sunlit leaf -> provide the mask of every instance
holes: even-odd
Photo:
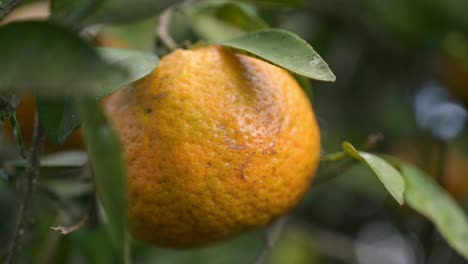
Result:
[[[391,159],[390,161],[396,163],[400,170],[404,178],[406,185],[405,196],[405,200],[408,205],[432,221],[441,234],[454,249],[468,260],[468,220],[466,215],[453,198],[427,175],[419,169],[407,163]]]
[[[18,94],[33,94],[42,97],[94,95],[95,91],[110,84],[121,82],[128,77],[124,70],[103,60],[95,50],[73,32],[47,21],[29,21],[8,24],[0,28],[0,41],[1,45],[0,54],[1,61],[0,66],[0,89]]]
[[[229,40],[220,42],[220,44],[252,54],[297,74],[318,80],[335,82],[335,76],[326,63],[314,49],[306,42],[295,34],[284,30],[276,29],[265,30],[254,32]]]
[[[127,231],[127,189],[125,165],[118,139],[116,135],[104,116],[98,103],[93,99],[79,101],[79,106],[80,112],[83,119],[83,128],[85,136],[88,153],[91,163],[97,189],[100,199],[107,214],[111,235],[115,244],[117,253],[127,260],[129,256],[129,237]]]
[[[362,162],[370,168],[371,168],[381,181],[389,192],[395,199],[399,204],[403,204],[404,200],[405,182],[399,171],[393,166],[389,163],[383,159],[375,155],[365,152],[361,151],[357,151],[350,143],[346,142],[343,145],[343,150],[352,157]]]

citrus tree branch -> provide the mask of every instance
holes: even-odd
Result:
[[[164,44],[167,47],[172,50],[176,49],[178,47],[177,43],[173,40],[169,33],[170,29],[171,20],[173,11],[173,7],[169,7],[161,14],[159,19],[158,22],[157,33]]]
[[[4,2],[0,1],[0,21],[4,18],[23,2],[23,0],[11,0]]]
[[[39,175],[40,156],[43,148],[45,137],[45,131],[36,112],[35,122],[31,149],[27,166],[24,173],[25,185],[25,192],[24,197],[19,209],[17,220],[10,246],[6,259],[5,264],[13,263],[13,259],[18,246],[25,230],[25,225],[29,209],[30,209],[33,195],[37,179]]]
[[[324,167],[323,164],[329,165],[327,163],[341,161],[341,163],[330,169],[322,171],[321,177],[315,180],[315,185],[322,184],[334,179],[340,175],[345,171],[352,165],[356,162],[352,159],[346,159],[347,155],[343,152],[334,153],[330,154],[323,158],[321,163],[321,167]],[[379,142],[383,140],[384,136],[380,133],[375,133],[369,135],[366,142],[362,148],[365,152],[373,149],[377,146]]]

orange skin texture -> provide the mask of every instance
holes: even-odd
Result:
[[[226,239],[238,233],[260,227],[287,213],[301,201],[311,182],[319,162],[320,136],[314,113],[307,97],[295,80],[287,71],[255,58],[237,54],[218,46],[206,46],[188,50],[177,50],[164,57],[155,71],[143,79],[114,93],[103,102],[104,109],[116,130],[123,146],[127,169],[129,189],[129,206],[128,210],[130,230],[134,237],[159,246],[180,248],[195,247]]]
[[[21,129],[21,133],[23,140],[28,147],[31,143],[31,140],[33,132],[36,107],[35,100],[33,96],[22,96],[20,99],[20,103],[16,109],[16,116]],[[65,150],[80,149],[84,149],[84,143],[82,134],[81,129],[78,129],[61,145],[54,144],[48,140],[45,143],[45,152],[51,152]],[[8,138],[13,142],[13,137],[11,129],[9,122],[5,122],[5,126],[4,130]]]

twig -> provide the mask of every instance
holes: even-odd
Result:
[[[171,20],[173,12],[173,7],[168,7],[160,16],[158,22],[157,33],[164,44],[166,46],[171,50],[177,49],[178,47],[177,43],[173,40],[169,33],[170,29]]]
[[[26,180],[25,185],[25,193],[23,201],[20,206],[16,225],[14,233],[5,262],[7,264],[12,263],[15,253],[25,229],[25,224],[28,212],[30,208],[33,195],[37,179],[39,175],[40,156],[43,148],[45,137],[45,131],[39,119],[37,112],[36,113],[34,131],[32,141],[32,145],[27,167],[24,174]]]
[[[276,221],[267,232],[266,235],[265,239],[265,243],[259,254],[257,256],[255,260],[255,264],[262,264],[265,262],[266,258],[278,239],[283,230],[285,224],[288,218],[284,217]]]
[[[355,161],[352,158],[348,158],[342,162],[337,166],[324,172],[324,173],[319,174],[320,176],[315,180],[314,185],[316,186],[320,184],[322,184],[334,179],[340,175],[345,171],[352,165],[353,165]]]
[[[21,4],[22,4],[23,0],[10,0],[12,1],[8,1],[5,3],[1,3],[0,1],[0,21],[2,20],[9,14],[17,7]]]
[[[68,227],[60,226],[55,227],[51,227],[51,229],[57,231],[63,235],[66,235],[75,231],[82,227],[88,222],[90,213],[89,212],[85,214],[79,222],[73,225]]]
[[[367,139],[366,143],[363,148],[365,149],[363,150],[370,150],[374,148],[384,139],[384,135],[381,133],[373,133],[375,134],[370,134]]]
[[[339,175],[353,164],[354,164],[354,159],[346,159],[347,155],[344,154],[344,152],[340,152],[336,153],[328,154],[321,161],[326,163],[339,161],[340,160],[344,160],[339,165],[334,167],[333,170],[326,171],[321,177],[315,180],[315,185],[321,184],[333,179]],[[369,135],[362,149],[367,151],[372,149],[376,147],[376,146],[384,137],[382,133],[375,133]]]

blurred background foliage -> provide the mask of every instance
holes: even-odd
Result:
[[[179,47],[188,47],[197,43],[223,40],[269,26],[286,29],[297,34],[311,44],[330,66],[337,77],[336,83],[311,82],[311,97],[322,131],[323,154],[338,151],[343,140],[351,141],[357,146],[366,146],[370,134],[381,133],[384,138],[372,146],[374,151],[393,155],[414,164],[436,179],[462,207],[468,209],[468,132],[466,128],[468,99],[468,2],[464,0],[400,0],[388,1],[366,0],[266,1],[209,1],[185,1],[181,7],[171,9],[172,14],[165,28],[161,28],[161,8],[133,9],[130,0],[127,13],[83,15],[82,23],[92,25],[94,20],[103,23],[89,28],[92,33],[91,42],[100,46],[137,49],[163,55],[170,51],[163,37],[166,32]],[[360,164],[329,175],[327,168],[321,168],[314,184],[299,207],[291,214],[278,240],[268,254],[266,263],[352,263],[373,264],[466,263],[422,217],[406,206],[399,206],[389,195],[375,176]],[[56,152],[83,147],[72,143],[73,137],[63,146],[47,146],[48,161],[44,161],[33,207],[33,218],[27,223],[31,232],[25,232],[17,263],[116,263],[116,258],[102,218],[102,210],[96,203],[86,157],[82,150],[51,155]],[[264,245],[264,230],[259,230],[209,248],[180,251],[155,248],[134,240],[132,255],[133,263],[253,263]],[[6,129],[2,139],[0,156],[3,166],[0,183],[0,257],[6,253],[21,196],[21,179],[17,178],[23,167],[9,133]],[[15,17],[44,18],[48,15],[48,3],[40,1],[27,1],[5,19],[4,24]],[[24,97],[18,112],[18,119],[29,119],[31,127],[23,126],[25,140],[31,137],[33,108]],[[86,227],[64,236],[50,229],[55,226],[69,226],[78,222],[87,212],[91,212]],[[112,10],[112,1],[108,1],[102,8]],[[54,19],[73,19],[69,14]],[[168,6],[167,1],[160,1],[162,6]],[[85,1],[76,1],[78,8]]]

